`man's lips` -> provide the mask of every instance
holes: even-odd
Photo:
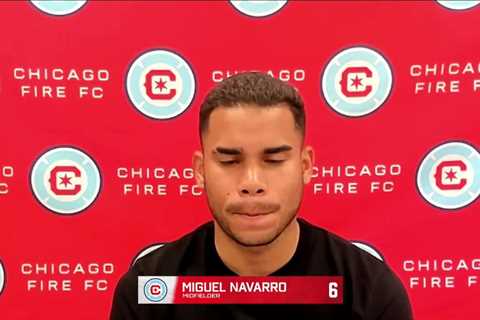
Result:
[[[270,211],[268,212],[234,212],[234,214],[249,216],[249,217],[260,216],[270,214],[274,212],[275,211]]]
[[[244,202],[240,202],[232,203],[227,206],[226,211],[232,213],[230,214],[246,217],[255,217],[266,216],[275,212],[280,209],[280,205],[272,202],[248,201]]]

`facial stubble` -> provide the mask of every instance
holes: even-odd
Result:
[[[205,177],[204,184],[204,189],[206,194],[207,200],[207,204],[212,215],[214,219],[220,227],[225,234],[231,239],[239,245],[245,247],[255,247],[266,246],[274,242],[285,230],[292,222],[296,217],[302,201],[303,197],[303,188],[300,188],[300,198],[294,210],[290,211],[288,215],[289,219],[282,225],[281,225],[271,237],[258,242],[251,243],[244,241],[232,231],[229,225],[222,212],[216,212],[212,204],[211,205],[208,189],[208,183]],[[277,211],[271,214],[279,214]],[[224,213],[227,214],[232,214],[230,213]]]

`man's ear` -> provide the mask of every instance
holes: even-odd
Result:
[[[204,188],[205,183],[204,174],[204,157],[202,152],[198,150],[193,153],[192,160],[193,167],[196,183],[200,188]]]
[[[303,180],[304,184],[308,184],[310,181],[312,177],[313,173],[313,168],[315,159],[313,158],[315,157],[313,148],[310,146],[305,146],[302,151],[301,159],[302,165],[302,170]]]

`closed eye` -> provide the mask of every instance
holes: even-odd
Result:
[[[236,163],[240,163],[239,162],[238,160],[230,160],[226,161],[218,161],[223,165],[231,165]]]
[[[286,160],[280,160],[269,159],[265,160],[265,162],[270,163],[281,163],[285,161]]]

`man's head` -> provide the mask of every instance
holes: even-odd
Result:
[[[246,246],[256,246],[270,244],[287,228],[296,216],[303,194],[304,185],[310,181],[314,159],[312,147],[304,146],[305,122],[303,102],[296,90],[287,84],[266,74],[251,72],[233,76],[223,81],[209,93],[201,106],[200,115],[200,136],[202,143],[202,151],[196,151],[193,156],[193,163],[197,184],[204,187],[210,209],[216,222],[224,233],[239,244]]]

